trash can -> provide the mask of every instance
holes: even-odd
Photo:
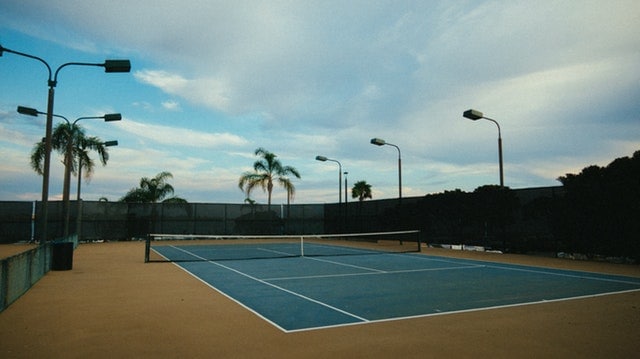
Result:
[[[58,243],[53,243],[52,250],[52,270],[71,270],[73,263],[73,258],[74,242],[60,242]]]

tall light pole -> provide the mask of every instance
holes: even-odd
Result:
[[[78,172],[77,191],[77,195],[76,199],[77,203],[77,210],[76,229],[76,233],[78,241],[82,240],[81,239],[82,217],[82,202],[80,194],[81,194],[81,189],[82,167],[82,158],[79,154],[78,165]],[[113,140],[111,141],[107,141],[102,144],[107,147],[114,146],[118,146],[118,140]]]
[[[345,204],[347,204],[348,200],[348,190],[347,177],[348,173],[346,170],[344,173],[344,181],[345,187],[344,194]]]
[[[341,201],[342,195],[342,169],[341,164],[339,161],[322,156],[318,155],[315,159],[322,162],[329,161],[333,162],[338,163],[339,169],[339,181],[338,179],[339,185],[339,192],[338,190],[339,203],[342,203],[342,199]]]
[[[473,109],[469,109],[463,113],[463,117],[470,119],[475,121],[481,119],[485,119],[494,123],[495,123],[498,129],[498,142],[499,162],[499,166],[500,186],[504,187],[503,163],[502,144],[501,131],[500,126],[496,120],[484,116],[482,112]]]
[[[104,119],[105,122],[120,121],[122,117],[120,113],[116,113],[112,114],[106,114],[102,116],[90,116],[80,117],[71,123],[66,117],[54,114],[52,116],[64,119],[68,126],[68,135],[65,154],[65,168],[63,188],[63,200],[65,216],[64,227],[64,238],[68,237],[69,233],[70,207],[70,182],[72,162],[73,152],[73,132],[77,122],[87,119]],[[48,114],[35,109],[22,106],[18,106],[17,111],[22,114],[36,116],[39,114],[47,115]]]
[[[401,153],[400,148],[396,145],[389,143],[382,139],[378,138],[372,138],[369,143],[379,146],[388,145],[396,148],[398,152],[398,178],[399,188],[398,192],[400,201],[402,198],[402,190],[401,159]]]
[[[57,79],[59,71],[63,68],[69,66],[91,66],[104,67],[106,73],[113,73],[130,72],[131,65],[129,60],[107,60],[103,63],[95,63],[71,62],[60,65],[54,73],[48,63],[43,59],[39,57],[9,49],[0,45],[0,57],[6,52],[36,60],[45,65],[48,71],[48,87],[47,116],[45,132],[45,155],[43,173],[42,196],[42,213],[41,217],[42,225],[42,232],[41,243],[46,242],[48,235],[47,231],[48,219],[48,197],[50,169],[51,137],[52,128],[55,88],[57,84]]]

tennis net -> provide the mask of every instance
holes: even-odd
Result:
[[[367,255],[371,254],[416,252],[420,252],[420,231],[416,230],[387,232],[309,235],[196,235],[174,234],[148,234],[146,239],[145,252],[145,262],[180,262],[213,261],[277,258],[311,256]]]

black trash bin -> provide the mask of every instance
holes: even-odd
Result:
[[[60,243],[54,243],[52,249],[52,270],[71,270],[73,263],[73,258],[74,242],[62,242]]]

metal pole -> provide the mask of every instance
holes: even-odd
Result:
[[[71,172],[73,145],[73,133],[72,129],[75,125],[75,121],[73,125],[67,121],[68,126],[69,126],[68,130],[67,143],[65,157],[65,168],[63,190],[63,199],[65,215],[64,231],[63,238],[67,238],[69,234],[70,206],[70,182]]]
[[[494,123],[497,127],[498,131],[498,143],[499,161],[499,165],[500,187],[504,187],[503,163],[502,145],[501,130],[499,123],[496,120],[486,117],[481,117],[483,118]]]
[[[463,112],[463,117],[470,119],[474,121],[481,119],[485,119],[492,122],[497,126],[498,132],[498,141],[499,161],[499,165],[500,187],[503,188],[504,186],[503,159],[502,150],[502,146],[501,129],[499,123],[495,120],[484,116],[482,112],[472,109]]]
[[[401,160],[401,151],[399,147],[399,146],[390,143],[386,143],[384,144],[389,145],[396,148],[398,152],[398,179],[399,177],[398,183],[399,197],[400,203],[402,199],[402,180],[401,167],[402,167]]]
[[[499,161],[500,181],[500,186],[504,188],[504,183],[503,164],[503,158],[502,145],[502,141],[500,133],[499,134],[498,142],[499,156]]]
[[[48,236],[48,197],[49,187],[50,165],[50,158],[52,143],[51,139],[53,116],[54,98],[55,92],[54,88],[55,84],[50,81],[49,84],[45,134],[45,153],[43,173],[42,194],[42,200],[41,198],[42,205],[41,214],[42,235],[40,239],[40,244],[44,244],[47,240]]]
[[[401,151],[399,147],[399,146],[389,143],[382,139],[378,138],[371,138],[370,143],[378,146],[387,145],[391,146],[396,148],[398,152],[398,174],[399,182],[398,180],[399,192],[399,202],[401,202],[402,198],[402,185],[401,164]]]
[[[339,200],[339,204],[343,203],[342,202],[341,198],[342,190],[342,170],[340,164],[339,167],[339,190],[338,194]]]
[[[80,197],[81,189],[82,167],[82,158],[79,154],[78,165],[78,171],[77,194],[77,211],[76,228],[77,238],[79,242],[81,239],[82,213],[82,202]]]
[[[348,172],[345,171],[344,174],[344,224],[344,232],[347,232],[348,222],[348,215],[347,210],[348,212],[348,207],[347,202],[348,204],[347,195],[348,189],[347,180],[347,176]]]
[[[37,60],[44,64],[48,71],[48,82],[49,90],[48,94],[47,115],[45,137],[45,155],[43,173],[42,198],[42,207],[41,211],[42,229],[43,233],[40,241],[42,245],[47,240],[48,234],[48,199],[49,187],[50,165],[52,122],[54,102],[54,88],[57,83],[57,75],[62,68],[72,65],[93,66],[104,67],[106,72],[130,72],[131,65],[129,60],[107,60],[103,63],[94,63],[74,62],[66,63],[58,67],[52,77],[52,70],[49,64],[42,58],[6,48],[0,45],[0,56],[5,52],[12,53],[21,56]]]
[[[344,199],[345,205],[347,204],[348,200],[348,191],[347,176],[348,172],[344,172],[345,177],[344,180],[345,187],[344,190]]]
[[[402,168],[401,161],[400,153],[399,151],[398,166],[399,185],[399,198],[401,201],[402,197],[402,181],[401,166]]]

